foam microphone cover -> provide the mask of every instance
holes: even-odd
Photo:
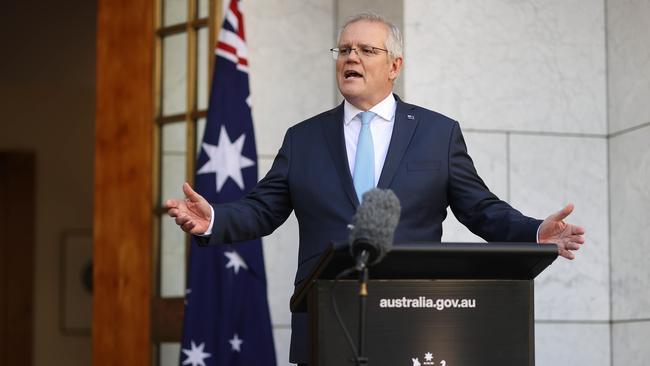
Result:
[[[395,230],[399,221],[401,206],[399,200],[393,191],[374,188],[363,194],[362,201],[353,218],[352,227],[349,239],[352,255],[355,257],[364,250],[370,251],[369,265],[375,264],[382,260],[385,255],[392,247]]]

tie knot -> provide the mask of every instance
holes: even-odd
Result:
[[[376,113],[368,111],[366,112],[360,112],[359,115],[362,125],[368,125],[372,119],[373,119],[376,114]]]

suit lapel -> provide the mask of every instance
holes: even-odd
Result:
[[[327,112],[327,117],[322,122],[326,142],[330,153],[334,162],[335,167],[341,181],[341,185],[354,207],[357,207],[359,204],[349,167],[345,143],[343,128],[343,104],[340,104],[339,106]]]
[[[389,188],[414,133],[418,123],[417,115],[414,112],[415,107],[411,105],[402,102],[396,97],[397,101],[397,105],[393,130],[389,147],[380,178],[378,184],[378,188],[386,189]]]

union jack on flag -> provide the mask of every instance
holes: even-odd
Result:
[[[202,366],[269,365],[274,366],[276,362],[267,298],[265,270],[260,239],[234,244],[200,247],[194,237],[191,241],[182,346],[180,358],[181,365]],[[257,158],[249,98],[249,86],[247,52],[242,11],[238,0],[231,0],[217,42],[215,64],[207,120],[195,177],[195,190],[213,204],[223,203],[238,200],[251,190],[257,181]]]

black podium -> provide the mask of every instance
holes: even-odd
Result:
[[[367,303],[365,353],[371,366],[389,365],[424,366],[515,366],[534,365],[534,290],[533,279],[556,259],[558,252],[556,246],[531,243],[437,243],[396,245],[380,263],[370,268]],[[333,310],[332,291],[343,321],[356,345],[358,321],[358,282],[353,278],[334,280],[337,274],[355,265],[345,245],[334,243],[322,256],[310,276],[298,287],[291,300],[291,312],[308,311],[310,322],[310,366],[355,365],[353,353]]]

